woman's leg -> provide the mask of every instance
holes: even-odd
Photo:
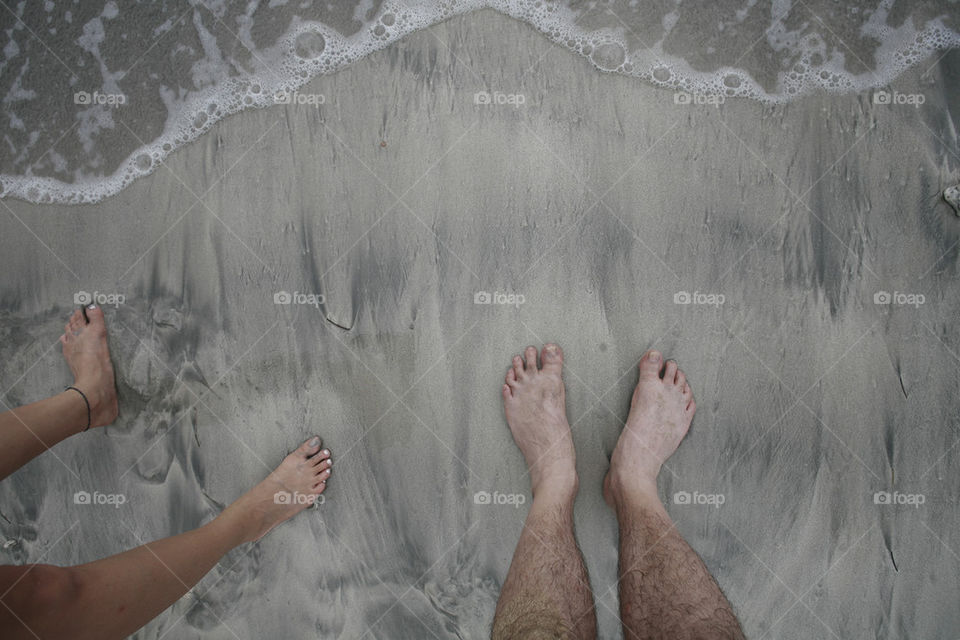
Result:
[[[0,629],[4,638],[45,638],[97,639],[124,638],[148,622],[172,604],[192,587],[230,550],[240,544],[257,540],[274,527],[312,504],[325,489],[332,467],[329,450],[321,449],[320,438],[314,437],[288,456],[267,478],[228,507],[213,521],[194,530],[144,545],[117,555],[83,565],[62,568],[45,565],[0,568]]]
[[[77,390],[69,389],[52,397],[0,414],[0,481],[38,455],[69,436],[80,432],[88,426],[87,404]],[[65,358],[74,376],[74,387],[81,390],[90,403],[90,427],[106,426],[116,418],[118,409],[113,370],[106,341],[106,328],[102,310],[96,306],[87,307],[88,325],[80,310],[75,311],[65,326],[65,332],[60,338]]]

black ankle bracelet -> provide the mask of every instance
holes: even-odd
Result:
[[[73,390],[80,394],[83,399],[85,403],[87,408],[88,422],[87,426],[82,430],[85,431],[89,429],[91,425],[91,407],[89,401],[87,397],[82,391],[77,388],[73,386],[69,386],[64,389],[67,390]]]

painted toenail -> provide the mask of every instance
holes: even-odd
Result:
[[[320,442],[319,437],[314,436],[309,442],[307,445],[311,447],[318,446]]]
[[[323,455],[328,456],[330,455],[330,451],[326,449],[325,448],[322,452]]]
[[[92,310],[96,309],[97,308],[96,304],[91,304],[87,306],[87,309]]]

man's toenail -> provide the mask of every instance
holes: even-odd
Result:
[[[320,442],[319,437],[314,436],[309,442],[307,445],[311,447],[318,446]]]
[[[655,362],[659,362],[661,358],[661,354],[657,351],[652,351],[650,355],[652,361]]]

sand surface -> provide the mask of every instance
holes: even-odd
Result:
[[[956,51],[900,77],[895,90],[925,94],[923,106],[876,105],[869,95],[821,96],[774,108],[738,100],[716,106],[675,104],[674,93],[599,71],[525,26],[489,11],[438,24],[304,89],[326,96],[324,106],[280,106],[230,117],[123,192],[95,206],[60,207],[1,201],[0,266],[1,387],[8,403],[27,403],[70,382],[56,343],[77,291],[124,294],[124,304],[106,310],[122,404],[117,425],[64,442],[0,485],[2,562],[82,563],[200,525],[262,477],[302,440],[317,431],[334,453],[335,471],[324,504],[227,557],[199,586],[136,635],[140,638],[484,638],[528,505],[477,504],[477,492],[530,496],[524,465],[503,418],[499,389],[512,354],[554,340],[565,348],[568,412],[578,450],[577,530],[597,600],[601,637],[618,638],[615,519],[601,498],[600,484],[627,409],[639,357],[651,346],[680,361],[700,407],[690,433],[663,473],[659,488],[678,527],[717,578],[751,638],[947,638],[960,628],[960,514],[957,509],[960,421],[957,260],[960,221],[938,195],[960,176],[957,136],[960,59]],[[74,505],[75,491],[124,494],[120,507]],[[477,91],[523,94],[523,105],[476,105]],[[273,303],[278,291],[324,295],[323,306]],[[477,292],[522,295],[522,304],[474,304]],[[722,494],[723,504],[675,504],[678,491],[700,501]],[[880,490],[913,504],[874,504]],[[692,304],[675,304],[678,292],[691,293]]]

